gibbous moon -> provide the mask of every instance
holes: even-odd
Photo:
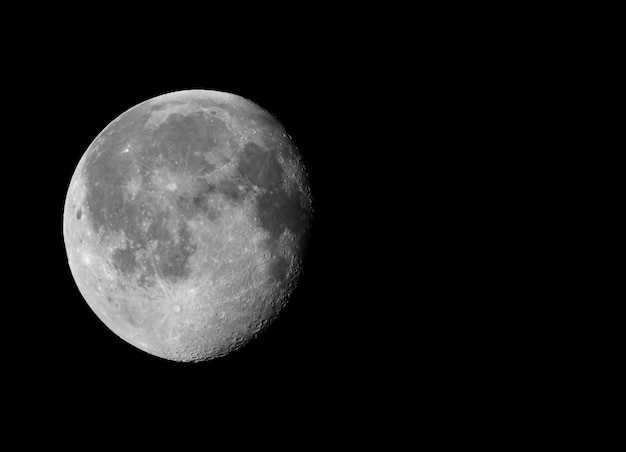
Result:
[[[312,202],[306,172],[295,144],[276,118],[254,103],[236,95],[216,91],[190,90],[161,95],[130,108],[102,130],[81,158],[70,183],[64,208],[63,233],[69,264],[77,286],[91,309],[110,330],[132,345],[155,356],[177,361],[205,361],[237,350],[272,323],[288,301],[300,274],[312,212]]]

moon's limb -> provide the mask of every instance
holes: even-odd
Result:
[[[305,172],[294,145],[275,118],[247,100],[231,94],[198,91],[165,94],[135,106],[108,125],[92,143],[78,165],[69,188],[64,213],[64,236],[71,269],[81,293],[101,320],[120,337],[135,346],[159,357],[182,361],[199,361],[221,356],[241,346],[268,325],[285,304],[301,270],[301,260],[311,213],[311,199]]]

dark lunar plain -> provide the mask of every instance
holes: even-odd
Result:
[[[103,395],[175,399],[179,397],[207,399],[223,396],[222,385],[238,385],[241,391],[253,395],[294,391],[302,397],[314,398],[330,385],[351,385],[350,368],[370,359],[376,326],[361,322],[365,310],[370,317],[372,302],[377,295],[371,287],[380,240],[372,235],[372,225],[381,220],[385,195],[375,177],[362,173],[365,161],[371,171],[372,159],[379,158],[379,135],[387,132],[377,129],[376,109],[356,102],[349,80],[303,69],[250,77],[243,74],[199,75],[190,70],[188,75],[174,74],[151,76],[145,72],[88,76],[72,73],[54,80],[56,95],[47,100],[55,108],[40,131],[48,147],[37,171],[42,174],[33,192],[45,191],[38,216],[42,222],[37,251],[45,257],[36,263],[37,272],[42,275],[33,286],[39,307],[33,310],[35,332],[26,342],[39,344],[28,365],[37,367],[36,375],[47,375],[46,379],[35,378],[37,391],[43,397],[61,397],[57,392],[79,396],[94,386]],[[232,93],[251,100],[273,114],[291,136],[299,150],[308,173],[314,208],[309,245],[299,283],[284,311],[266,331],[242,348],[224,357],[201,363],[180,363],[155,357],[130,345],[107,328],[84,301],[71,274],[63,240],[63,206],[72,175],[80,159],[95,137],[113,120],[133,106],[158,95],[188,89],[205,89]]]

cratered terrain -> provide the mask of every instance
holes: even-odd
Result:
[[[104,128],[84,153],[71,180],[64,207],[63,232],[69,264],[79,290],[95,314],[120,338],[153,355],[176,361],[202,361],[221,356],[239,348],[272,323],[288,301],[301,272],[312,212],[312,203],[306,171],[294,142],[275,117],[254,103],[239,96],[215,91],[191,90],[164,94],[132,107]]]

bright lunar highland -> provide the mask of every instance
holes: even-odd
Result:
[[[222,356],[241,347],[267,327],[286,305],[301,272],[313,205],[306,172],[294,142],[275,117],[257,105],[236,95],[214,91],[192,90],[164,94],[134,106],[105,127],[84,153],[72,177],[64,206],[63,232],[69,264],[78,288],[92,310],[108,328],[130,344],[153,355],[176,361],[202,361]]]

